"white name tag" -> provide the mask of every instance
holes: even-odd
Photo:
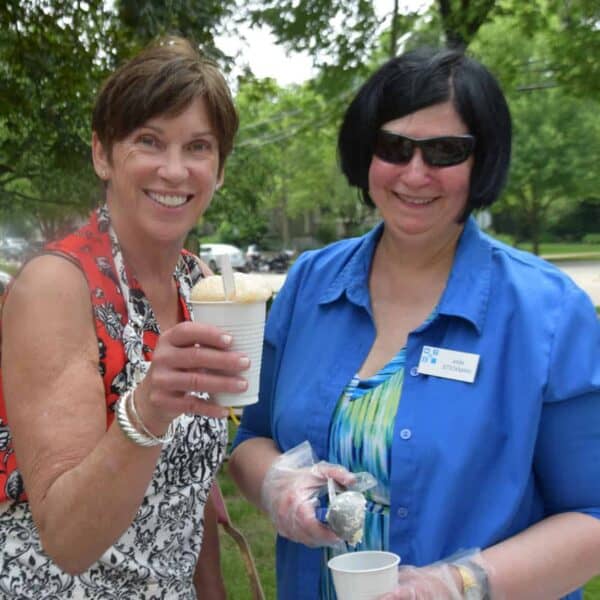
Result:
[[[480,356],[476,354],[456,351],[429,346],[423,346],[422,352],[418,367],[418,372],[424,374],[472,383],[475,379]]]

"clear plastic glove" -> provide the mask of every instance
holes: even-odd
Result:
[[[398,573],[398,586],[391,592],[381,597],[382,600],[491,600],[488,575],[489,569],[478,550],[474,550],[454,556],[442,561],[420,568],[408,566],[400,566]]]
[[[306,441],[282,454],[272,465],[266,475],[261,489],[262,505],[269,515],[280,535],[311,547],[334,546],[340,543],[340,538],[316,518],[315,509],[319,503],[318,496],[326,486],[328,477],[344,487],[350,486],[355,480],[354,475],[341,466],[322,461],[316,462],[310,443]]]

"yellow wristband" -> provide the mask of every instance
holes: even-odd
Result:
[[[479,586],[477,581],[472,571],[467,566],[460,564],[455,565],[459,573],[462,581],[463,592],[463,596],[466,600],[474,596],[470,592],[473,590],[478,590]]]

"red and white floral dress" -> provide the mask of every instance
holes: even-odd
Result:
[[[192,578],[202,541],[204,507],[215,473],[223,459],[227,436],[225,420],[183,414],[178,420],[174,439],[164,445],[152,479],[133,523],[90,569],[78,576],[67,575],[44,553],[30,511],[14,451],[2,393],[0,389],[0,597],[13,598],[126,599],[196,599]],[[142,378],[150,362],[160,331],[149,302],[134,278],[129,277],[118,243],[110,226],[108,208],[102,207],[93,213],[87,225],[61,241],[49,244],[44,252],[59,255],[79,266],[88,281],[99,351],[98,369],[104,383],[106,402],[107,429],[114,417],[114,405],[120,395]],[[198,261],[189,253],[183,250],[174,273],[184,318],[190,320],[189,291],[202,275]]]

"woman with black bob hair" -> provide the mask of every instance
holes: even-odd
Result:
[[[335,597],[327,566],[328,560],[339,551],[388,550],[402,557],[397,586],[386,599],[450,600],[582,598],[580,587],[600,570],[600,325],[589,297],[558,269],[535,256],[503,244],[482,232],[470,212],[493,203],[501,193],[509,168],[512,120],[502,92],[491,73],[482,65],[454,50],[409,52],[384,64],[361,88],[345,114],[339,136],[339,157],[346,178],[378,212],[382,221],[363,237],[344,240],[298,257],[272,307],[267,324],[259,404],[245,408],[229,467],[243,492],[270,515],[279,532],[277,547],[278,598],[289,600]],[[367,471],[377,483],[366,491],[365,525],[349,546],[345,530],[323,524],[315,510],[329,477],[343,487],[355,484],[355,474]]]
[[[429,49],[419,49],[387,62],[364,84],[348,108],[339,134],[338,147],[341,168],[349,183],[359,188],[367,205],[374,206],[368,190],[368,172],[377,142],[377,134],[382,124],[429,106],[450,101],[476,142],[473,154],[474,160],[466,209],[461,217],[463,223],[473,210],[491,205],[499,196],[506,181],[511,153],[511,117],[503,94],[496,80],[486,68],[458,51],[449,49],[439,52]]]

